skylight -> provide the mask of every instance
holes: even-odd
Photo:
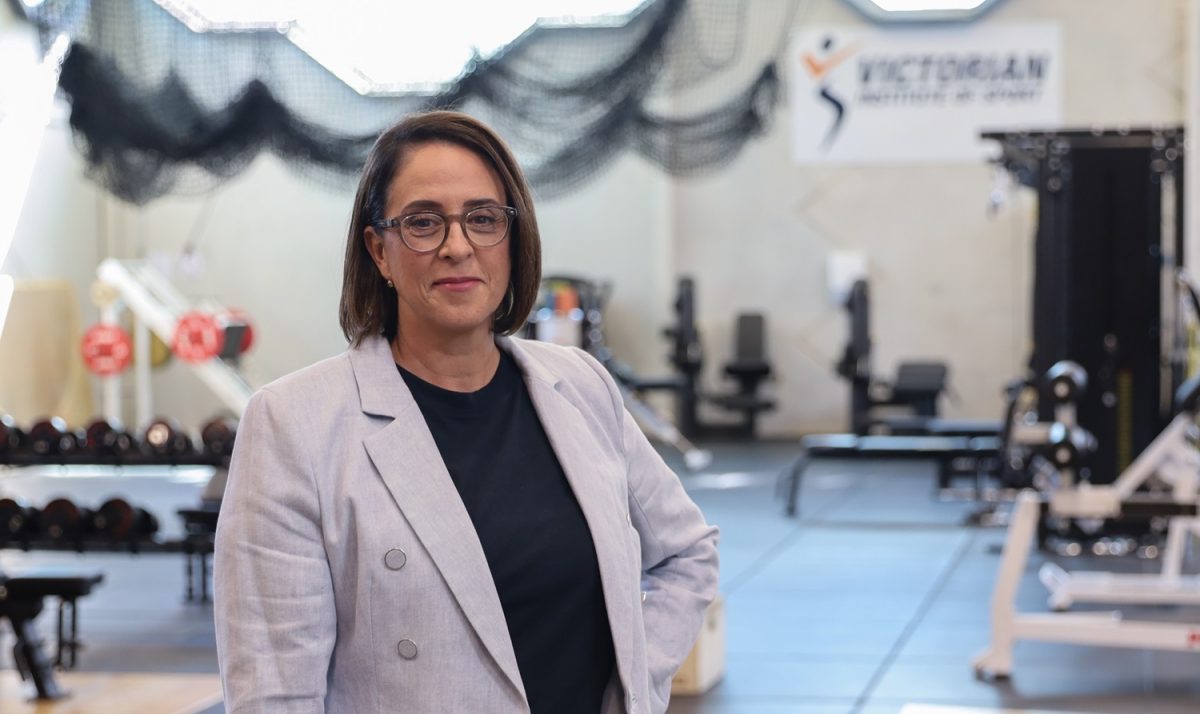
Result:
[[[456,78],[474,57],[488,58],[535,25],[623,25],[647,0],[512,0],[502,3],[481,3],[476,0],[438,0],[434,2],[397,2],[393,0],[353,0],[346,2],[323,0],[166,0],[154,1],[196,32],[239,32],[272,30],[281,32],[310,56],[361,94],[374,95],[437,91]]]
[[[887,12],[903,12],[937,10],[973,10],[984,4],[988,0],[870,0],[876,5]]]
[[[872,19],[886,22],[937,21],[969,20],[979,16],[1002,0],[845,0]]]

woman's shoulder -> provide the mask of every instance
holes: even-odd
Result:
[[[564,378],[569,379],[574,377],[593,378],[597,376],[597,369],[602,369],[593,357],[580,348],[564,346],[542,341],[511,337],[508,338],[511,352],[526,368],[532,368],[545,378],[557,381]]]
[[[352,368],[348,351],[319,361],[278,378],[262,387],[255,395],[261,398],[270,395],[273,402],[281,402],[286,405],[298,402],[311,405],[317,400],[319,404],[335,401],[340,394],[345,393],[348,397],[356,394]]]
[[[553,383],[560,382],[569,383],[589,401],[601,403],[612,403],[620,399],[611,377],[595,357],[578,347],[570,347],[534,340],[509,338],[512,351],[526,373]]]

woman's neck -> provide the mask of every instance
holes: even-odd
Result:
[[[397,364],[424,381],[450,391],[463,392],[474,392],[487,385],[495,374],[500,359],[499,350],[490,331],[481,331],[430,339],[426,336],[405,335],[402,330],[391,343],[393,356]]]

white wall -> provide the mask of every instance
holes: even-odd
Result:
[[[669,305],[678,273],[695,274],[712,384],[729,349],[732,316],[740,310],[763,309],[768,317],[770,348],[779,377],[773,389],[782,408],[763,422],[770,435],[834,428],[846,423],[846,388],[831,371],[846,335],[843,313],[825,302],[825,259],[832,249],[856,249],[870,252],[877,370],[887,374],[902,357],[947,358],[960,402],[951,411],[976,417],[999,414],[999,385],[1020,371],[1027,352],[1032,202],[1021,194],[996,218],[984,215],[993,172],[986,165],[813,169],[791,163],[785,108],[775,117],[774,129],[720,172],[696,179],[670,180],[636,156],[626,156],[582,191],[539,203],[547,271],[583,273],[615,282],[608,338],[621,356],[648,374],[664,371],[666,344],[658,332],[671,318]],[[84,304],[93,269],[103,254],[174,256],[192,233],[207,268],[201,277],[178,276],[181,289],[195,297],[211,296],[249,310],[258,321],[259,347],[246,361],[247,378],[256,385],[344,348],[336,320],[341,254],[353,187],[329,188],[292,175],[273,157],[262,157],[242,176],[206,196],[165,198],[138,209],[104,196],[85,179],[62,120],[48,131],[12,255],[3,269],[20,277],[66,276],[78,285]],[[1186,52],[1194,41],[1186,23],[1189,0],[1008,0],[982,20],[988,23],[1047,19],[1062,23],[1066,61],[1064,120],[1069,125],[1182,122]],[[196,380],[176,365],[156,376],[158,408],[196,425],[217,407]],[[836,0],[805,0],[793,26],[862,24],[866,21]],[[785,2],[750,3],[751,22],[776,23]]]
[[[637,156],[626,154],[602,178],[569,195],[537,204],[543,247],[543,272],[579,274],[611,282],[613,289],[611,301],[605,313],[607,339],[617,348],[622,359],[644,374],[665,373],[667,346],[660,329],[671,319],[672,275],[675,262],[672,250],[671,180]]]

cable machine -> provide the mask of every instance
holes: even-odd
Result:
[[[1179,128],[1150,128],[1133,130],[984,133],[983,137],[1000,143],[999,163],[1023,184],[1038,192],[1030,372],[1039,375],[1061,360],[1075,361],[1089,373],[1093,386],[1079,402],[1078,423],[1096,437],[1098,448],[1080,467],[1080,477],[1095,484],[1110,484],[1154,439],[1172,418],[1172,395],[1183,379],[1187,360],[1184,330],[1179,327],[1181,291],[1176,277],[1183,264],[1183,130]],[[1039,403],[1052,404],[1048,394]]]

